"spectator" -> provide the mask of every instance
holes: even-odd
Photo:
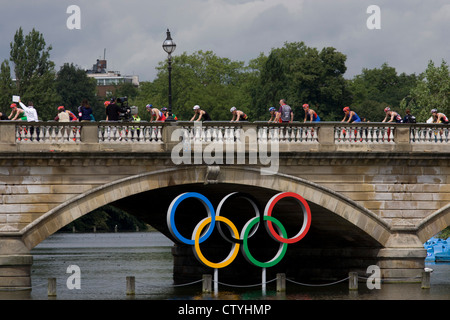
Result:
[[[412,115],[409,109],[405,110],[406,114],[404,118],[403,119],[403,123],[416,123],[416,119],[415,116]]]
[[[169,116],[169,113],[167,108],[165,107],[164,106],[161,110],[166,118],[166,120]],[[172,114],[172,118],[176,121],[178,120],[177,116],[174,114]]]
[[[106,105],[106,103],[105,102],[106,108],[106,121],[119,121],[119,117],[121,109],[120,108],[116,103],[116,99],[112,99],[110,103]]]
[[[19,103],[21,107],[24,111],[28,122],[37,122],[39,121],[38,116],[36,109],[35,109],[32,101],[29,101],[27,106],[21,102],[19,98]],[[31,141],[33,138],[34,130],[34,126],[30,126],[29,131],[31,135]],[[37,139],[38,142],[39,140],[40,129],[38,126],[36,129]]]
[[[132,126],[131,128],[131,132],[133,139],[136,132],[136,136],[139,138],[140,133],[140,129],[139,126]],[[134,114],[132,114],[132,121],[133,123],[137,123],[141,122],[141,119],[138,113]]]
[[[79,116],[79,120],[82,122],[95,121],[95,118],[94,120],[92,109],[89,104],[87,100],[88,99],[83,99],[81,104],[82,105],[78,107]]]
[[[281,99],[280,102],[280,107],[277,115],[278,119],[276,119],[277,123],[281,118],[281,122],[285,123],[288,122],[293,122],[294,115],[292,109],[288,104],[287,106],[285,99]]]
[[[35,109],[32,101],[29,101],[27,106],[24,104],[19,100],[19,103],[21,107],[24,111],[27,118],[27,121],[32,122],[37,122],[39,121],[38,116],[36,109]]]

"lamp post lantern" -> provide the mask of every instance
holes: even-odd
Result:
[[[168,111],[169,115],[166,121],[175,121],[172,114],[172,102],[171,81],[172,59],[171,55],[175,50],[176,49],[176,45],[174,41],[172,40],[171,35],[169,29],[167,29],[167,36],[162,46],[165,52],[168,53],[168,62],[169,84],[169,91],[168,96],[169,100]]]

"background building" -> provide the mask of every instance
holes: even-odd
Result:
[[[97,59],[97,62],[93,66],[91,70],[86,70],[87,76],[96,79],[97,83],[97,96],[100,97],[114,96],[117,89],[122,85],[126,83],[130,83],[138,88],[139,84],[139,77],[136,75],[129,76],[125,76],[121,75],[119,71],[107,71],[107,62],[104,58],[103,60]]]

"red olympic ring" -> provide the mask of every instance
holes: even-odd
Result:
[[[311,223],[311,213],[310,208],[305,199],[299,195],[295,193],[291,192],[287,192],[283,193],[280,193],[272,197],[269,201],[265,208],[264,216],[271,216],[274,207],[276,203],[280,200],[284,198],[289,197],[295,198],[302,208],[304,219],[303,225],[301,229],[296,236],[286,239],[282,237],[274,230],[272,222],[268,220],[266,225],[271,236],[278,241],[284,243],[290,244],[295,243],[299,241],[306,235],[309,230]]]

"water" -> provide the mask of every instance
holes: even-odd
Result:
[[[202,295],[202,285],[200,281],[186,286],[174,286],[172,278],[173,261],[171,252],[172,242],[159,232],[125,233],[54,234],[32,250],[34,262],[32,268],[32,291],[0,292],[0,299],[29,300],[181,300],[266,300],[428,300],[450,300],[450,263],[430,263],[426,265],[434,270],[431,276],[431,289],[421,289],[421,284],[382,284],[380,289],[369,290],[364,282],[360,282],[357,292],[349,291],[347,281],[325,286],[307,286],[287,281],[285,294],[276,293],[275,282],[268,279],[266,294],[262,294],[261,286],[237,288],[220,285],[218,296],[210,295]],[[67,268],[72,265],[79,266],[81,273],[81,289],[68,289],[66,282],[73,273],[67,273]],[[126,276],[134,276],[136,280],[136,295],[126,296]],[[48,278],[57,278],[57,297],[48,297],[47,291]]]

